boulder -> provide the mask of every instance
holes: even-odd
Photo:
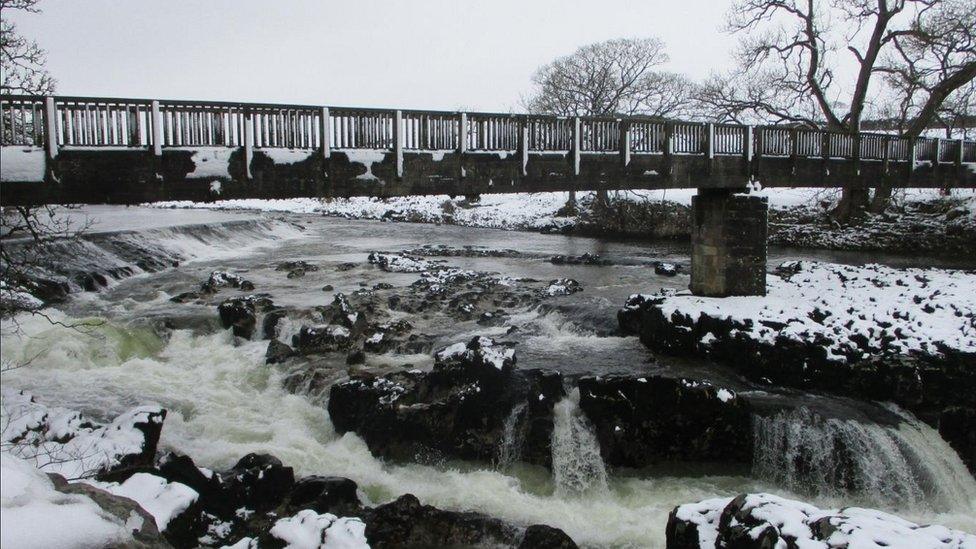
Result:
[[[411,547],[464,547],[487,546],[515,546],[520,533],[517,527],[479,513],[444,511],[428,505],[422,505],[414,495],[406,494],[391,502],[374,508],[368,515],[365,533],[372,549]]]
[[[776,549],[782,547],[828,547],[840,549],[863,549],[892,546],[917,548],[960,549],[976,544],[976,536],[937,525],[918,525],[893,515],[871,509],[852,507],[835,510],[825,510],[806,503],[768,494],[741,494],[733,498],[716,498],[678,506],[670,514],[666,531],[667,549],[696,549],[716,547],[743,549]]]
[[[254,284],[238,275],[224,271],[216,270],[211,272],[207,280],[201,284],[201,291],[204,293],[216,293],[220,288],[227,287],[237,288],[243,291],[254,291]]]
[[[666,262],[656,262],[654,266],[654,272],[657,274],[662,276],[673,277],[677,275],[680,269],[678,265],[672,263]]]
[[[234,503],[235,509],[242,507],[256,511],[267,511],[276,508],[291,491],[295,483],[294,473],[291,467],[284,466],[280,460],[272,455],[251,453],[241,458],[230,471],[218,474],[222,487],[223,497]]]
[[[353,481],[344,477],[312,475],[312,476],[304,477],[295,483],[288,500],[288,505],[294,509],[312,509],[319,513],[331,513],[339,515],[356,515],[362,512],[362,505],[357,494],[359,486]]]
[[[250,339],[255,331],[257,313],[267,311],[273,307],[273,303],[267,295],[257,294],[226,299],[218,305],[218,310],[222,324],[224,328],[232,328],[234,335],[246,339]]]
[[[580,407],[593,425],[604,460],[608,465],[638,468],[662,462],[700,461],[749,464],[752,458],[751,408],[746,401],[737,397],[733,391],[696,380],[655,376],[610,376],[598,377],[588,376],[579,379]]]
[[[566,533],[559,529],[546,525],[538,524],[527,527],[518,545],[518,549],[576,549],[578,546]]]
[[[83,496],[91,500],[104,512],[129,528],[133,538],[132,542],[127,542],[123,547],[135,549],[161,549],[173,547],[161,533],[153,516],[132,499],[113,494],[103,489],[84,483],[70,483],[62,476],[55,474],[48,474],[55,490],[64,494],[71,494]]]
[[[331,324],[320,324],[311,326],[304,325],[300,328],[299,333],[292,337],[292,346],[301,354],[322,353],[339,351],[348,349],[353,343],[352,333],[349,329],[341,325]]]
[[[297,355],[297,353],[288,344],[284,343],[277,339],[272,339],[269,343],[267,350],[265,354],[265,359],[267,364],[273,364],[285,362],[287,359]]]
[[[472,341],[449,346],[435,353],[435,364],[432,371],[404,370],[381,377],[363,374],[331,387],[328,408],[333,424],[338,432],[355,431],[376,455],[400,460],[423,461],[445,457],[489,461],[497,459],[504,444],[506,421],[513,417],[524,442],[518,452],[523,461],[546,465],[551,461],[550,443],[553,418],[552,405],[563,396],[562,378],[557,372],[515,369],[515,351],[490,339],[476,337]]]

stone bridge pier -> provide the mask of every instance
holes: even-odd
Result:
[[[755,295],[766,295],[767,235],[768,204],[766,197],[750,196],[745,189],[700,189],[692,199],[691,254],[691,278],[690,289],[694,295],[716,297]]]

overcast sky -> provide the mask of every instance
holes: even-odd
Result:
[[[529,92],[531,76],[537,67],[584,44],[612,38],[657,36],[665,41],[671,61],[665,68],[700,79],[712,70],[728,70],[735,39],[720,32],[729,0],[294,0],[200,0],[194,1],[42,0],[40,14],[3,13],[17,22],[22,33],[37,40],[49,53],[48,64],[61,94],[105,96],[284,102],[357,106],[517,111],[520,98]]]

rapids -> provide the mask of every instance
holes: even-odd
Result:
[[[613,336],[616,308],[634,291],[686,286],[688,277],[665,278],[643,265],[661,259],[688,266],[685,245],[634,243],[486,230],[290,216],[286,221],[225,214],[215,222],[176,229],[159,221],[146,228],[104,227],[117,232],[94,235],[79,249],[62,251],[74,266],[124,260],[117,242],[131,240],[181,264],[152,274],[137,270],[98,292],[81,292],[49,314],[72,329],[29,314],[4,321],[1,356],[5,364],[29,363],[3,374],[3,385],[27,389],[44,402],[81,410],[96,418],[109,418],[136,404],[157,403],[169,409],[161,444],[190,455],[201,467],[226,468],[247,452],[268,452],[295,468],[297,473],[347,476],[358,482],[368,502],[379,503],[409,492],[438,507],[479,511],[523,524],[546,523],[562,529],[582,545],[597,547],[663,547],[668,512],[677,504],[747,491],[765,491],[805,500],[821,507],[863,504],[895,512],[911,520],[976,531],[976,490],[972,476],[958,470],[958,458],[930,428],[906,415],[903,427],[876,426],[868,416],[824,418],[799,412],[755,420],[755,426],[781,454],[759,454],[752,474],[713,470],[607,471],[571,394],[557,406],[554,451],[555,472],[517,462],[519,417],[511,417],[511,446],[497,463],[392,464],[373,458],[363,442],[353,434],[335,435],[321,395],[294,394],[283,388],[288,369],[264,364],[265,341],[237,341],[217,324],[215,308],[169,302],[169,297],[197,286],[215,268],[241,273],[282,305],[328,304],[333,293],[321,290],[326,283],[345,293],[379,282],[408,285],[417,275],[382,272],[364,265],[367,251],[406,249],[429,243],[518,249],[520,257],[446,258],[451,265],[541,279],[572,277],[584,284],[584,292],[550,301],[536,310],[515,312],[511,321],[524,327],[516,337],[519,367],[553,367],[568,374],[652,372],[699,376],[740,391],[757,389],[731,372],[709,362],[653,357],[636,339]],[[853,493],[825,488],[806,493],[786,457],[809,451],[821,436],[864,439],[862,475],[880,475],[892,462],[901,476]],[[434,319],[423,329],[445,344],[505,330]],[[545,260],[552,255],[578,255],[595,252],[615,262],[612,267],[553,265]],[[292,281],[273,269],[277,262],[301,258],[323,268]],[[408,363],[425,366],[429,356],[369,357],[367,366],[379,370]],[[114,219],[160,215],[158,211],[130,208]],[[771,259],[805,257],[803,253],[771,250]],[[830,260],[858,262],[867,258],[837,253]],[[357,269],[336,272],[333,266],[356,261]],[[831,410],[828,397],[805,396]],[[345,364],[336,364],[336,379],[345,376]],[[815,465],[826,470],[831,463],[828,455]],[[877,406],[879,415],[893,412]]]

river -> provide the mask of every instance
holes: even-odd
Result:
[[[114,280],[99,292],[79,292],[49,315],[63,323],[85,323],[70,329],[36,316],[17,316],[20,335],[10,335],[11,321],[5,321],[3,360],[30,361],[27,367],[4,373],[4,385],[27,389],[44,402],[81,410],[97,418],[108,418],[136,404],[157,403],[169,409],[161,444],[192,456],[201,467],[226,468],[247,452],[270,452],[301,474],[326,474],[352,477],[374,505],[408,492],[438,507],[480,511],[522,524],[545,523],[561,528],[582,545],[597,547],[663,547],[667,515],[676,504],[747,491],[766,491],[805,500],[822,507],[863,504],[892,511],[913,520],[976,531],[976,485],[971,475],[958,473],[959,460],[932,429],[908,418],[897,426],[884,425],[885,408],[833,397],[772,392],[769,397],[800,400],[835,417],[842,428],[811,434],[813,445],[823,436],[881,437],[915,446],[907,469],[890,490],[843,495],[827,489],[810,492],[781,471],[770,470],[771,455],[748,471],[716,467],[675,467],[641,471],[610,471],[606,481],[581,493],[564,489],[552,479],[568,475],[518,463],[503,466],[450,462],[428,465],[385,463],[371,456],[364,443],[353,434],[336,435],[325,408],[326,392],[296,394],[284,388],[293,366],[268,366],[264,359],[267,342],[238,340],[220,328],[215,306],[171,302],[170,297],[195,288],[216,268],[242,274],[279,305],[301,307],[331,302],[334,292],[350,292],[382,282],[404,287],[417,279],[417,274],[383,272],[365,262],[370,250],[400,251],[426,245],[518,250],[514,257],[446,257],[452,266],[544,280],[567,277],[580,281],[585,291],[549,300],[533,310],[511,311],[519,367],[556,368],[565,374],[648,373],[697,377],[747,393],[762,390],[727,369],[707,361],[655,356],[634,337],[615,336],[617,309],[631,293],[688,287],[687,273],[672,278],[655,274],[651,263],[664,260],[688,268],[688,244],[631,242],[458,227],[339,219],[295,214],[284,216],[103,207],[83,211],[98,220],[86,241],[62,248],[59,260],[72,265],[123,265],[128,260],[116,254],[120,241],[179,261],[179,267]],[[849,263],[882,262],[898,265],[975,267],[974,258],[952,260],[770,249],[770,265],[786,259],[816,259]],[[504,335],[506,327],[490,328],[435,316],[423,320],[422,330],[444,345],[482,335]],[[365,367],[381,372],[408,364],[425,368],[432,361],[428,355],[369,355]],[[555,265],[547,260],[554,255],[577,256],[595,253],[613,262],[611,266]],[[274,267],[285,260],[304,260],[321,268],[300,278],[289,279]],[[956,484],[913,491],[903,486],[917,469],[931,472],[936,483]],[[781,425],[757,425],[768,439],[787,427],[804,431],[802,414]],[[884,476],[893,461],[880,458],[864,465],[864,474]],[[344,359],[318,365],[337,381],[347,374]],[[557,415],[572,424],[572,403],[562,403]],[[868,451],[883,457],[894,450],[868,445]],[[352,269],[336,270],[344,263],[356,263]]]

